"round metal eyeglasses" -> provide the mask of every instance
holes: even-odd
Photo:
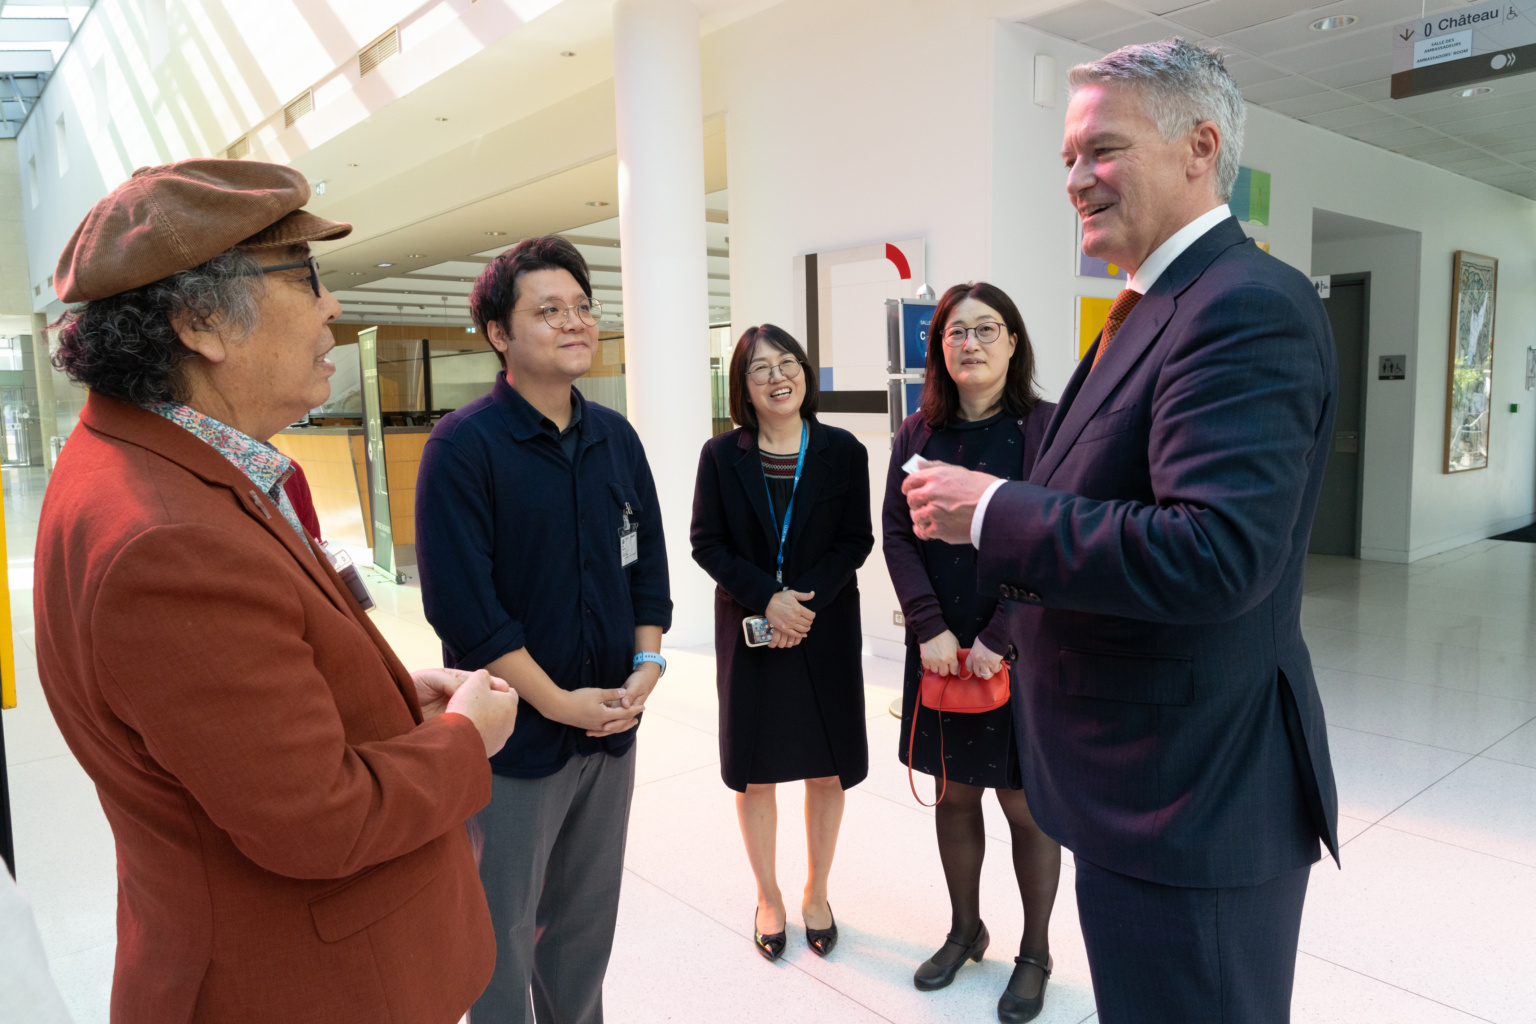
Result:
[[[948,347],[958,348],[964,346],[968,335],[974,332],[977,341],[981,344],[992,344],[1003,334],[1003,325],[994,321],[987,321],[970,328],[957,325],[946,328],[942,339]]]
[[[573,314],[581,324],[588,327],[596,326],[601,317],[602,303],[594,299],[570,306],[563,307],[550,303],[527,311],[541,316],[548,325],[557,330],[565,328]]]
[[[798,377],[801,371],[801,363],[792,356],[785,358],[778,363],[767,366],[758,367],[746,373],[747,378],[755,384],[760,385],[767,384],[776,370],[780,377],[787,380]]]

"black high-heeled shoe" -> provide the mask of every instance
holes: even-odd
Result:
[[[968,959],[974,962],[980,962],[990,942],[990,936],[983,921],[975,936],[968,940],[949,934],[944,945],[960,947],[963,953],[950,964],[938,964],[932,957],[919,966],[914,975],[915,987],[923,991],[932,991],[946,987],[952,982],[959,969]],[[942,946],[939,954],[945,950]]]
[[[786,933],[783,929],[779,932],[765,935],[757,930],[756,921],[756,910],[754,910],[754,942],[761,955],[770,962],[774,962],[782,955],[786,942]]]
[[[1052,971],[1051,964],[1029,956],[1015,957],[1016,966],[1008,984],[999,1000],[997,1009],[998,1019],[1003,1024],[1023,1024],[1034,1019],[1042,1011],[1045,991]],[[1013,983],[1029,965],[1037,968],[1044,973],[1037,994],[1031,998],[1025,998],[1012,993]]]
[[[833,923],[828,929],[815,929],[805,926],[807,944],[818,956],[825,957],[834,949],[838,939],[838,929],[829,903],[828,904],[829,916],[833,916]]]

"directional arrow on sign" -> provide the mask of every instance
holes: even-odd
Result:
[[[1405,42],[1411,40],[1416,33],[1416,30],[1411,28],[1404,31],[1399,37]]]

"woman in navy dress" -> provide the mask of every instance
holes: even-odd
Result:
[[[965,671],[990,678],[1012,651],[1005,606],[994,596],[978,594],[975,548],[917,539],[902,490],[903,465],[913,454],[1014,480],[1027,479],[1055,405],[1040,400],[1033,387],[1033,353],[1016,305],[1001,290],[985,282],[951,287],[938,302],[930,330],[922,408],[905,419],[894,441],[883,511],[884,553],[906,621],[908,647],[899,758],[916,771],[935,776],[937,839],[952,906],[951,929],[943,946],[917,969],[913,981],[922,991],[946,987],[966,960],[981,960],[990,938],[980,915],[980,873],[986,844],[981,803],[985,790],[993,789],[1010,825],[1014,866],[1026,922],[1013,975],[999,1001],[998,1016],[1006,1024],[1030,1020],[1039,1013],[1050,968],[1048,925],[1060,874],[1060,847],[1034,823],[1022,787],[1010,705],[980,714],[939,713],[918,704],[918,683],[925,669],[950,675]],[[970,649],[963,666],[958,652]]]

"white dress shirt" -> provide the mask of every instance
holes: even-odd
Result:
[[[1171,263],[1200,237],[1232,215],[1227,203],[1221,203],[1192,221],[1174,233],[1147,257],[1130,278],[1128,289],[1145,295]],[[1006,481],[999,480],[991,484],[981,497],[973,514],[970,535],[972,545],[979,549],[986,510],[993,495]]]

